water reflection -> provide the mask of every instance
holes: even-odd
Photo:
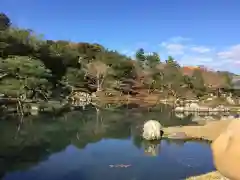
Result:
[[[146,140],[142,141],[142,148],[143,148],[146,155],[151,156],[155,156],[159,155],[160,151],[160,145],[161,141],[153,141],[155,142],[145,141]]]
[[[214,170],[211,160],[211,155],[206,149],[206,145],[193,142],[187,142],[182,148],[173,143],[166,143],[166,141],[162,141],[161,146],[161,152],[157,156],[149,158],[148,156],[142,154],[142,152],[132,146],[129,140],[115,140],[103,140],[93,144],[89,144],[83,151],[73,145],[69,145],[63,150],[57,153],[52,154],[46,159],[41,161],[41,163],[36,164],[25,170],[11,172],[5,174],[4,179],[9,180],[18,179],[29,180],[33,179],[38,180],[43,180],[48,179],[55,180],[70,179],[93,180],[99,180],[104,179],[108,180],[117,179],[130,179],[135,178],[141,180],[148,178],[152,180],[156,180],[160,177],[164,179],[175,180],[182,179],[188,176],[195,175],[213,170]],[[117,164],[130,165],[128,168],[117,168]],[[110,165],[115,165],[116,168],[111,168]]]
[[[107,174],[107,179],[129,179],[132,174],[140,179],[144,178],[153,165],[166,170],[164,171],[156,171],[154,175],[162,175],[171,180],[171,175],[164,172],[171,166],[176,166],[177,177],[191,174],[191,171],[185,169],[180,165],[176,164],[176,158],[166,158],[169,152],[177,150],[173,147],[172,142],[163,141],[153,142],[142,141],[141,135],[141,127],[146,120],[151,119],[155,119],[160,121],[165,126],[184,125],[192,122],[189,118],[180,119],[167,109],[159,111],[158,107],[150,111],[142,109],[132,109],[128,111],[123,108],[116,111],[106,111],[99,109],[92,108],[85,111],[76,111],[70,112],[61,117],[53,119],[47,116],[37,117],[26,119],[19,132],[16,131],[17,123],[14,121],[0,121],[0,141],[1,145],[0,152],[0,172],[2,179],[57,179],[68,178],[86,180],[102,178],[101,174]],[[120,172],[109,172],[109,164],[120,164],[133,164],[134,166],[130,168],[126,168],[127,173],[124,175]],[[213,169],[211,162],[211,158],[208,157],[207,166],[194,170],[193,174],[204,172]],[[201,149],[203,156],[210,156],[208,145]],[[145,159],[149,156],[156,156],[153,160]],[[164,160],[158,161],[159,156]],[[67,173],[62,176],[61,171]],[[93,172],[97,175],[93,177]],[[197,142],[195,146],[199,146]]]

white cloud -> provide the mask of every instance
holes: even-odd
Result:
[[[195,57],[192,59],[202,63],[199,64],[204,63],[204,64],[207,63],[213,62],[213,58],[211,57]]]
[[[229,70],[236,73],[240,73],[240,43],[226,48],[220,51],[215,47],[211,46],[206,46],[203,44],[197,44],[193,39],[187,38],[180,36],[170,38],[160,43],[158,47],[148,43],[137,43],[145,46],[148,46],[147,50],[150,52],[154,51],[159,53],[162,60],[166,58],[170,55],[174,57],[181,65],[203,65],[207,67],[212,68],[216,70]],[[136,47],[132,48],[128,51],[123,52],[123,53],[133,57],[136,51]],[[160,49],[155,49],[160,47]]]
[[[161,45],[163,47],[165,47],[168,52],[173,52],[175,54],[181,54],[190,53],[190,51],[197,53],[202,53],[200,54],[207,53],[208,53],[212,51],[213,49],[206,46],[199,45],[191,43],[188,43],[192,41],[192,39],[180,36],[176,36],[176,37],[171,38],[166,41],[162,42]],[[187,52],[184,52],[185,51]]]
[[[220,59],[224,59],[229,61],[230,62],[238,64],[240,63],[240,44],[236,44],[238,45],[235,45],[231,47],[224,51],[218,52],[217,55]]]
[[[172,43],[162,42],[161,45],[162,47],[166,48],[167,52],[170,54],[175,55],[179,55],[184,54],[184,52],[185,46],[179,43]]]
[[[195,55],[184,55],[179,58],[179,62],[183,65],[201,65],[212,64],[213,61],[214,63],[214,61],[213,57],[203,56],[202,57]]]
[[[193,41],[189,38],[181,37],[182,36],[179,36],[171,38],[166,41],[162,42],[160,45],[166,49],[167,53],[171,54],[172,55],[183,55],[191,53],[199,53],[203,54],[204,53],[208,53],[212,51],[214,49],[205,46],[192,44],[189,44],[189,42]]]
[[[201,46],[193,46],[195,47],[191,47],[190,50],[198,53],[206,53],[211,51],[212,49],[207,47]]]

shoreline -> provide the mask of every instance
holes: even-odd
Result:
[[[203,122],[200,121],[198,125],[180,126],[171,127],[167,127],[163,128],[164,133],[167,135],[172,134],[178,132],[184,132],[187,136],[188,138],[197,139],[201,139],[209,141],[213,141],[214,140],[219,136],[221,132],[223,132],[228,125],[232,120],[220,120],[216,121],[203,121],[204,124],[203,125],[199,124]],[[214,128],[214,132],[213,130]]]
[[[201,100],[192,99],[194,100],[189,99],[184,102],[189,103],[194,103],[198,104],[199,108],[187,108],[182,106],[178,106],[176,103],[177,99],[176,98],[171,96],[169,97],[165,97],[160,94],[156,93],[148,94],[141,94],[141,93],[135,96],[128,95],[124,95],[120,96],[118,95],[106,96],[104,93],[100,92],[96,95],[98,96],[92,99],[96,100],[97,102],[101,101],[101,103],[106,104],[136,104],[140,106],[141,107],[149,107],[159,105],[159,104],[168,105],[172,107],[172,111],[176,113],[193,113],[197,112],[202,113],[212,113],[229,112],[236,113],[240,112],[240,104],[228,104],[227,101],[215,101],[205,102]]]
[[[227,127],[233,120],[220,120],[218,121],[209,121],[207,122],[203,125],[187,126],[169,127],[163,128],[163,131],[167,133],[165,134],[169,134],[177,132],[184,132],[187,136],[188,137],[194,139],[201,139],[206,140],[211,142],[215,140],[220,134],[220,133],[224,131]],[[205,180],[224,179],[228,180],[217,171],[213,171],[208,173],[196,176],[188,177],[187,176],[186,180]]]
[[[186,180],[226,180],[228,179],[224,177],[217,171],[212,171],[214,172],[209,172],[209,173],[197,176],[194,176],[186,178]]]

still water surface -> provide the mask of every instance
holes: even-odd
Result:
[[[179,119],[167,110],[150,112],[136,111],[120,111],[116,112],[102,111],[96,112],[91,110],[83,112],[72,112],[67,114],[63,117],[53,119],[48,116],[28,119],[18,132],[16,130],[16,125],[14,121],[4,121],[0,122],[0,130],[1,134],[0,139],[1,146],[0,151],[0,171],[2,179],[7,180],[13,180],[17,179],[26,180],[64,180],[66,179],[89,180],[179,180],[194,175],[205,173],[214,170],[209,144],[205,142],[189,142],[164,140],[156,142],[151,142],[144,141],[140,138],[139,127],[148,119],[158,119],[163,125],[167,126],[185,124],[191,124],[191,118]],[[110,166],[119,164],[129,165],[127,168],[115,167]]]

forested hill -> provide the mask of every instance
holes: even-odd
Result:
[[[23,94],[29,98],[41,98],[49,99],[57,97],[64,97],[69,93],[69,89],[80,89],[93,92],[98,91],[106,91],[118,94],[123,93],[132,95],[137,94],[163,93],[173,96],[201,96],[208,93],[214,89],[220,88],[231,89],[231,74],[227,72],[214,72],[202,67],[181,67],[170,55],[167,60],[162,60],[160,55],[154,52],[150,53],[146,53],[141,48],[136,52],[136,56],[134,60],[124,55],[106,48],[99,44],[92,44],[84,42],[76,42],[44,40],[37,35],[32,31],[11,26],[11,21],[3,12],[0,15],[0,93],[6,96],[16,97]]]

